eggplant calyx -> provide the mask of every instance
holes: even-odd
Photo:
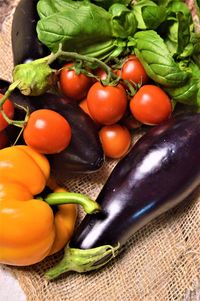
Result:
[[[54,267],[48,270],[45,274],[46,280],[52,280],[56,278],[62,274],[66,272],[73,271],[80,273],[82,273],[98,269],[102,267],[106,264],[112,259],[119,253],[120,243],[119,243],[114,247],[110,245],[105,245],[98,247],[89,249],[85,249],[71,248],[68,244],[66,247],[64,256],[60,262]]]

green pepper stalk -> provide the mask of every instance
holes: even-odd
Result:
[[[100,205],[96,202],[92,200],[85,195],[79,193],[69,192],[54,192],[49,194],[48,194],[46,198],[45,197],[45,202],[49,204],[50,206],[54,205],[71,204],[78,204],[82,206],[85,212],[85,213],[90,214],[100,211]]]

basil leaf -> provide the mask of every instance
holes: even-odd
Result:
[[[159,5],[163,5],[166,6],[171,2],[175,0],[155,0],[152,2],[154,2]]]
[[[39,0],[37,4],[37,9],[39,16],[41,19],[49,16],[55,13],[62,12],[66,10],[73,9],[78,9],[82,3],[81,1],[65,0]]]
[[[172,55],[176,55],[176,57],[180,56],[185,57],[183,56],[187,56],[187,50],[189,49],[186,49],[185,54],[183,53],[185,49],[190,43],[190,25],[188,21],[188,20],[183,13],[179,12],[176,16],[176,21],[173,22],[168,28],[168,29],[165,41],[168,47],[172,54]],[[173,45],[172,49],[170,46],[172,46]]]
[[[180,11],[177,15],[178,21],[178,41],[177,54],[179,55],[184,51],[185,47],[189,44],[190,40],[190,24],[188,18],[181,12]]]
[[[174,13],[176,15],[177,13],[181,12],[186,16],[184,17],[188,18],[188,21],[191,25],[192,21],[191,13],[187,5],[182,1],[171,1],[167,7],[168,13],[169,17],[170,16]]]
[[[54,13],[54,14],[40,20],[37,24],[37,32],[39,40],[49,48],[52,52],[56,52],[58,50],[59,44],[62,44],[63,50],[72,51],[83,53],[87,52],[87,48],[96,45],[101,45],[101,43],[104,43],[113,39],[112,24],[112,17],[107,11],[102,8],[88,2],[81,2],[82,4],[77,11],[76,7],[69,6],[69,9],[62,12]]]
[[[69,9],[71,7],[77,9],[81,6],[83,1],[67,0],[39,0],[37,6],[38,12],[41,19],[45,17],[49,16],[55,13],[62,12],[65,10]],[[119,3],[127,6],[132,2],[129,0],[92,0],[94,1],[89,1],[87,2],[91,2],[106,9],[107,9],[115,3]]]
[[[142,11],[143,19],[147,29],[155,29],[165,20],[166,16],[166,11],[164,7],[165,6],[146,6],[148,7],[144,7]]]
[[[188,62],[188,66],[184,67],[190,70],[191,76],[185,83],[184,85],[180,87],[170,88],[166,88],[165,91],[177,102],[179,102],[188,105],[196,106],[200,106],[200,92],[199,94],[200,86],[200,69],[195,63],[191,61],[186,61]]]
[[[152,1],[148,0],[141,0],[143,1],[136,2],[136,3],[133,7],[134,12],[138,25],[137,27],[140,29],[147,29],[147,27],[143,18],[143,14],[142,11],[144,7],[154,7],[158,6]]]
[[[118,3],[123,4],[127,6],[133,1],[129,0],[92,0],[94,1],[90,1],[92,2],[99,6],[100,6],[108,10],[110,6],[116,3]]]
[[[182,86],[180,87],[164,89],[176,102],[182,103],[188,105],[199,106],[200,104],[197,97],[199,90],[199,81],[196,79],[192,77]]]
[[[143,31],[137,32],[134,36],[135,42],[136,40],[136,45],[134,50],[136,55],[139,59],[143,65],[149,77],[158,83],[166,87],[174,87],[178,85],[183,85],[189,76],[187,72],[181,70],[178,65],[174,60],[166,45],[163,40],[154,30],[150,30]]]
[[[129,36],[134,34],[136,30],[137,26],[137,22],[133,11],[129,10],[125,5],[121,4],[114,4],[110,7],[109,12],[112,16],[112,24],[113,36],[122,38],[126,38]]]
[[[195,62],[198,66],[200,69],[200,40],[194,45],[194,49],[192,57]]]

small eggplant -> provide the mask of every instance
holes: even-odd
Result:
[[[130,236],[153,219],[177,205],[192,193],[200,183],[200,114],[191,114],[181,115],[171,119],[151,129],[134,145],[132,149],[115,167],[97,198],[97,202],[100,204],[102,211],[96,214],[88,215],[83,219],[70,243],[66,248],[63,260],[56,266],[48,271],[45,276],[49,279],[52,279],[64,272],[72,270],[79,272],[84,272],[96,269],[104,265],[114,257],[125,243]]]
[[[22,64],[22,63],[43,57],[49,54],[51,52],[38,40],[36,30],[36,25],[39,18],[37,11],[37,4],[38,0],[21,0],[17,6],[13,17],[11,34],[12,46],[14,65]]]
[[[34,98],[31,98],[27,96],[21,94],[19,90],[15,89],[9,97],[10,100],[14,103],[16,111],[15,119],[23,119],[24,115],[25,115],[24,113],[25,111],[21,108],[19,106],[26,108],[28,108],[28,109],[30,113],[36,110],[37,106],[34,100]],[[0,78],[0,93],[4,94],[7,90],[9,87],[11,83],[5,80]]]
[[[71,126],[72,130],[72,139],[70,144],[67,149],[57,154],[49,155],[48,158],[50,163],[56,179],[62,184],[66,181],[66,175],[67,171],[70,171],[70,175],[73,174],[88,173],[96,171],[102,167],[105,158],[104,154],[96,126],[90,117],[85,113],[81,109],[76,103],[71,103],[68,99],[52,94],[46,94],[41,97],[36,97],[36,100],[35,100],[40,108],[51,109],[56,111],[66,118]]]
[[[85,113],[82,110],[76,103],[72,103],[67,99],[54,94],[48,93],[41,96],[33,97],[24,96],[16,89],[9,98],[12,100],[15,105],[15,114],[14,118],[17,120],[23,120],[25,116],[25,111],[18,106],[28,107],[29,111],[32,112],[38,109],[50,109],[56,111],[69,121],[72,131],[72,138],[69,146],[63,151],[57,154],[51,155],[48,156],[49,161],[55,177],[60,184],[64,184],[66,181],[66,175],[89,173],[94,172],[101,168],[104,162],[105,158],[101,143],[99,139],[98,132],[96,126],[90,117]],[[14,142],[18,135],[20,130],[16,127],[11,125],[6,129],[11,144]],[[5,93],[10,83],[1,79],[0,80],[0,93]],[[22,137],[18,142],[23,143]]]

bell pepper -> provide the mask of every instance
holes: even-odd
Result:
[[[45,257],[55,253],[63,248],[69,240],[73,232],[77,215],[77,204],[82,204],[87,213],[92,213],[99,209],[99,205],[85,196],[81,194],[70,192],[49,182],[50,172],[50,167],[47,158],[30,147],[18,145],[20,146],[13,146],[0,150],[0,263],[11,265],[22,266],[30,265],[42,261]],[[48,195],[44,200],[39,197],[34,199],[34,195],[39,195],[48,184],[54,192]],[[54,211],[49,204],[54,205],[58,205]]]

